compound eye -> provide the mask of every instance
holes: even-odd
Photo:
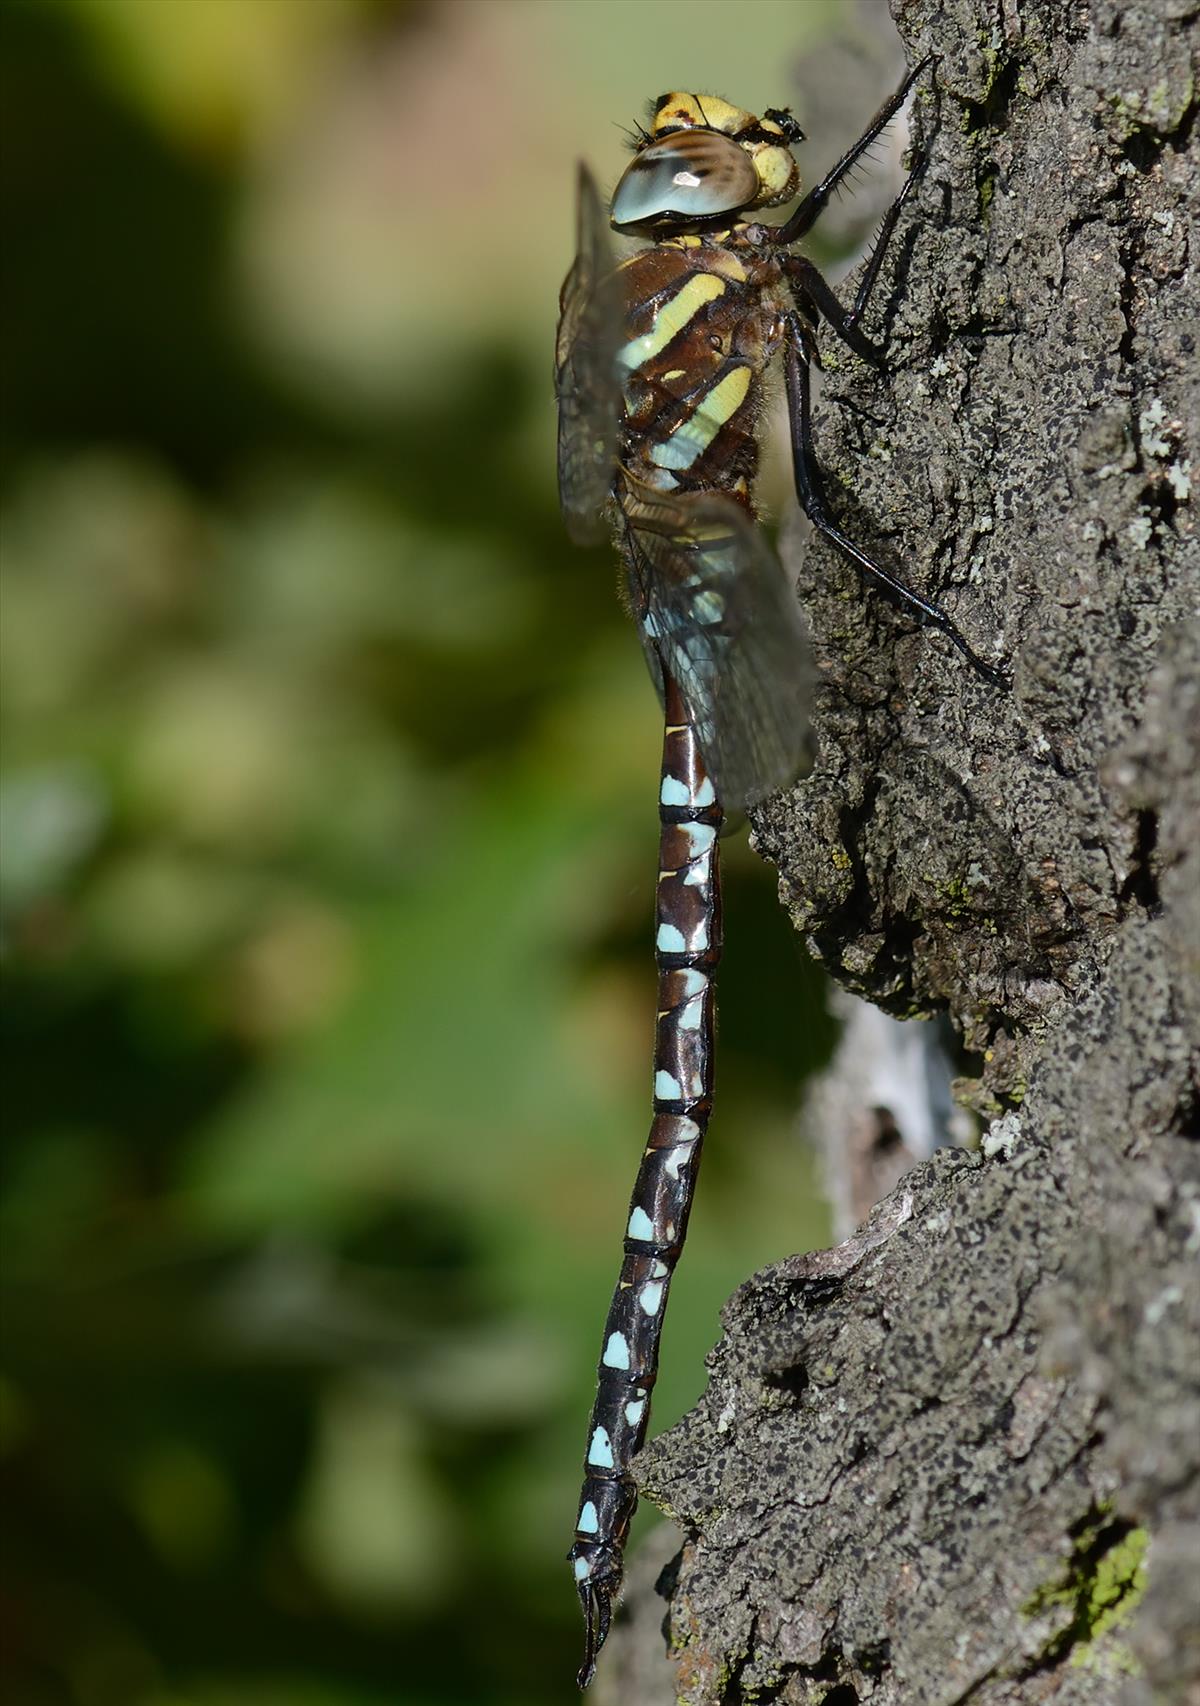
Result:
[[[643,149],[631,162],[616,188],[610,213],[615,226],[637,225],[651,220],[674,217],[682,221],[702,220],[736,212],[752,204],[760,192],[759,179],[750,156],[734,141],[711,130],[684,128]]]

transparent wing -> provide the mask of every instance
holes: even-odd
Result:
[[[606,215],[594,180],[582,162],[578,174],[576,258],[562,288],[556,350],[556,389],[558,404],[558,468],[560,503],[571,539],[581,544],[597,543],[608,532],[602,514],[610,491],[616,460],[622,389],[616,359],[621,337],[621,299]]]
[[[750,806],[796,777],[804,766],[814,671],[806,629],[792,589],[764,534],[735,500],[718,493],[665,495],[622,475],[624,553],[629,572],[631,599],[651,668],[661,692],[661,666],[677,681],[693,718],[699,742],[720,799],[728,808]]]

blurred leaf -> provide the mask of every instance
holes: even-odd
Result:
[[[316,1579],[358,1612],[379,1615],[401,1606],[411,1609],[439,1600],[452,1565],[453,1509],[430,1477],[428,1446],[397,1392],[385,1382],[349,1378],[327,1388],[322,1402],[317,1447],[298,1517],[303,1552]]]
[[[0,907],[7,915],[57,891],[65,883],[79,863],[94,849],[107,820],[109,799],[98,776],[84,765],[67,761],[59,765],[12,773],[0,778]]]
[[[443,1694],[414,1693],[403,1684],[383,1687],[378,1691],[361,1689],[348,1682],[316,1681],[312,1677],[282,1673],[273,1676],[241,1675],[201,1679],[182,1690],[158,1691],[139,1697],[131,1706],[436,1706],[441,1706],[447,1697]]]
[[[200,854],[178,852],[168,847],[150,847],[115,858],[92,886],[84,907],[91,926],[93,945],[119,966],[158,973],[193,966],[229,938],[256,913],[262,884],[255,874],[233,870]]]
[[[402,508],[361,481],[343,479],[315,483],[309,473],[274,480],[260,498],[233,544],[232,620],[259,653],[295,668],[308,668],[384,631],[397,638],[473,653],[509,647],[527,633],[533,614],[531,583],[495,537],[421,525]]]
[[[142,1457],[130,1479],[130,1498],[155,1549],[168,1567],[184,1572],[212,1564],[229,1547],[236,1520],[235,1500],[221,1465],[185,1441],[161,1441]]]
[[[15,1452],[27,1442],[33,1426],[33,1416],[28,1400],[15,1382],[0,1374],[0,1460]]]
[[[370,8],[367,0],[205,0],[57,0],[89,36],[98,58],[117,84],[172,134],[193,145],[220,150],[239,147],[275,129],[304,97],[322,65]]]
[[[199,564],[207,542],[202,516],[174,482],[139,459],[94,453],[33,468],[8,496],[0,573],[5,619],[0,628],[0,699],[7,713],[6,737],[10,746],[30,741],[55,718],[85,703],[92,706],[98,690],[111,700],[121,685],[119,671],[146,645],[166,636],[190,614]]]
[[[3,1194],[0,1198],[0,1231],[10,1275],[52,1271],[84,1224],[101,1212],[112,1184],[111,1169],[95,1133],[82,1130],[42,1128],[37,1145],[10,1155]]]
[[[581,1059],[570,1026],[575,921],[587,903],[605,832],[593,806],[533,777],[465,809],[420,883],[358,918],[363,955],[358,988],[330,1027],[303,1056],[279,1062],[214,1129],[192,1169],[192,1211],[225,1227],[264,1224],[294,1218],[338,1219],[356,1211],[366,1189],[383,1196],[436,1192],[494,1215],[536,1183],[539,1156],[558,1167],[569,1163],[570,1142],[599,1141],[620,1114],[602,1066]]]

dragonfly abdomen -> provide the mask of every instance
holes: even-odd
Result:
[[[660,791],[660,849],[655,946],[658,976],[652,1125],[631,1198],[621,1269],[605,1325],[572,1560],[588,1623],[588,1647],[579,1681],[585,1686],[608,1626],[611,1604],[621,1582],[623,1546],[638,1501],[630,1463],[645,1439],[669,1284],[684,1241],[703,1140],[711,1109],[714,1036],[714,974],[723,948],[718,841],[722,813],[679,689],[668,675],[665,686],[667,720]]]

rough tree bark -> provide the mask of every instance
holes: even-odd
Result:
[[[661,1579],[676,1694],[687,1706],[786,1703],[1176,1702],[1200,1697],[1200,1154],[1196,1111],[1200,989],[1200,563],[1187,442],[1200,419],[1196,258],[1198,0],[891,0],[910,59],[937,56],[912,122],[928,161],[889,276],[891,374],[877,377],[829,339],[818,442],[841,524],[946,603],[972,642],[1013,669],[1011,693],[989,690],[938,635],[916,630],[823,544],[810,542],[797,568],[823,671],[815,773],[756,816],[755,832],[798,927],[838,981],[897,1015],[948,1011],[979,1071],[962,1092],[985,1126],[980,1152],[942,1151],[910,1173],[847,1243],[761,1272],[730,1300],[705,1399],[639,1459],[642,1490],[682,1525],[684,1550]],[[634,1589],[634,1618],[615,1648],[653,1643],[665,1610]],[[622,1706],[663,1698],[638,1681],[622,1690]]]

